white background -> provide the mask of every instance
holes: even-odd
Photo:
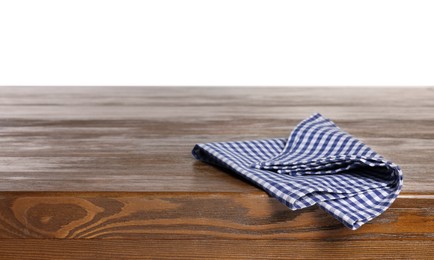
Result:
[[[82,85],[227,86],[434,86],[434,1],[406,0],[321,1],[227,0],[173,0],[140,1],[118,0],[76,0],[68,1],[54,0],[0,1],[0,85]]]

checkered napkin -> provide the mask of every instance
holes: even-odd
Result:
[[[401,190],[403,181],[402,172],[398,165],[386,160],[367,146],[338,127],[330,120],[317,113],[298,124],[288,138],[279,138],[243,141],[215,142],[195,145],[192,151],[194,157],[207,163],[227,168],[260,187],[292,210],[302,209],[316,204],[345,225],[354,230],[384,212],[396,198]]]

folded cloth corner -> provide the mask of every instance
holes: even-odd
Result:
[[[319,114],[315,113],[297,125],[288,138],[275,138],[255,140],[202,143],[194,146],[192,153],[195,158],[204,162],[226,168],[255,184],[284,204],[292,210],[302,209],[316,204],[346,226],[354,230],[381,214],[391,205],[401,191],[403,183],[403,176],[400,167],[392,162],[385,159],[363,143],[338,127],[335,123]]]

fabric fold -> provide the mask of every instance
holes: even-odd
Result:
[[[214,142],[195,145],[192,151],[193,156],[197,159],[207,163],[224,167],[232,171],[258,186],[292,210],[305,208],[316,204],[349,228],[356,229],[385,211],[394,201],[402,188],[403,181],[402,172],[399,166],[385,159],[360,141],[338,127],[335,123],[319,114],[315,113],[297,125],[288,138],[275,138],[255,140],[220,142]]]

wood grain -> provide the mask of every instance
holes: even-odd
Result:
[[[0,191],[152,191],[215,191],[252,192],[254,188],[215,169],[192,160],[190,152],[194,144],[202,142],[281,137],[287,137],[294,126],[305,117],[317,111],[334,120],[340,126],[372,147],[380,153],[403,167],[406,179],[403,194],[432,193],[434,189],[434,174],[432,170],[434,153],[434,93],[433,89],[349,89],[292,89],[274,88],[272,92],[264,88],[185,88],[181,89],[165,88],[47,88],[41,88],[36,92],[29,88],[0,88]]]
[[[296,241],[274,240],[151,240],[60,240],[50,239],[46,240],[34,239],[9,239],[0,241],[0,259],[29,259],[33,260],[54,259],[186,259],[255,259],[391,259],[427,259],[434,254],[434,241],[412,241],[386,240],[382,243],[374,243],[370,241],[349,241],[345,242],[327,241]]]
[[[332,88],[271,88],[89,88],[45,87],[36,89],[25,87],[1,87],[0,92],[0,259],[29,258],[38,248],[40,259],[55,258],[69,258],[88,259],[94,257],[120,259],[177,257],[182,258],[202,257],[243,258],[319,258],[432,258],[434,233],[434,88],[390,88],[384,89]],[[390,209],[358,230],[351,232],[317,207],[292,212],[259,189],[227,171],[194,160],[190,154],[194,144],[204,142],[286,137],[297,123],[314,112],[321,113],[389,159],[399,164],[404,172],[404,189]]]
[[[86,239],[244,239],[329,240],[343,241],[352,240],[362,240],[405,239],[432,240],[434,232],[434,196],[419,198],[404,197],[394,203],[390,209],[376,219],[357,231],[353,231],[345,227],[322,210],[316,207],[295,211],[291,211],[274,199],[264,194],[216,193],[177,194],[163,193],[156,194],[124,193],[107,193],[103,196],[99,193],[76,194],[63,192],[38,194],[30,193],[16,193],[0,196],[0,238],[51,238]]]

